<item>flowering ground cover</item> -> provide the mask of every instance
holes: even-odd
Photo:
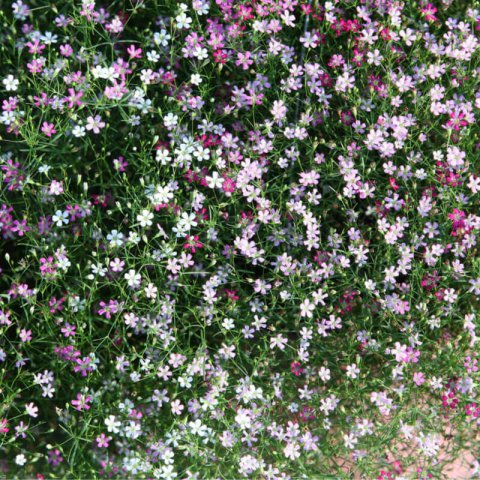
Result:
[[[0,474],[10,478],[280,479],[373,478],[382,479],[470,478],[480,473],[478,344],[480,196],[480,5],[477,1],[337,0],[190,0],[70,1],[18,0],[0,2],[1,184],[0,215]],[[445,473],[458,460],[465,460],[461,472]]]

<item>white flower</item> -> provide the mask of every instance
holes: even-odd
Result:
[[[225,330],[230,330],[234,328],[235,324],[234,325],[234,320],[230,318],[225,318],[222,323],[223,328],[227,329]]]
[[[411,425],[406,424],[405,425],[401,419],[400,422],[400,430],[405,439],[408,440],[412,439],[415,432],[415,427]]]
[[[211,176],[206,176],[206,181],[208,186],[213,189],[215,188],[219,188],[223,185],[224,179],[220,177],[218,172],[214,171]]]
[[[20,454],[15,457],[15,463],[20,466],[24,466],[27,461],[27,460],[24,454]]]
[[[193,154],[195,158],[199,161],[209,160],[210,156],[210,150],[199,145]],[[218,161],[217,164],[218,166]]]
[[[202,79],[200,75],[198,74],[192,74],[190,80],[191,83],[198,86],[199,85],[202,83]]]
[[[429,434],[425,435],[422,431],[419,436],[416,440],[421,451],[426,457],[432,458],[437,456],[439,451],[440,445],[440,437],[434,434]]]
[[[251,427],[252,421],[252,419],[249,414],[249,411],[243,408],[241,408],[235,417],[235,421],[243,431]]]
[[[194,421],[190,421],[188,424],[189,429],[190,427],[190,433],[193,435],[205,436],[207,433],[207,426],[203,425],[199,418],[198,419]]]
[[[40,39],[44,44],[49,45],[53,43],[57,43],[58,37],[58,35],[51,33],[53,32],[46,31],[45,34],[40,36]]]
[[[308,298],[304,300],[300,306],[300,313],[301,317],[313,318],[313,312],[315,308],[315,306]]]
[[[173,113],[170,112],[163,118],[165,127],[169,129],[176,126],[178,122],[178,116],[173,114]]]
[[[435,376],[431,378],[429,382],[432,389],[435,390],[440,390],[443,388],[444,384],[444,380],[440,377],[435,377]]]
[[[154,216],[150,211],[144,209],[140,214],[138,214],[136,218],[138,222],[139,222],[141,227],[145,227],[150,226],[153,224],[152,220]]]
[[[185,14],[185,12],[181,12],[180,14],[175,17],[176,24],[174,25],[179,29],[189,29],[192,22],[192,19]]]
[[[165,204],[169,202],[174,196],[173,193],[168,186],[162,186],[158,185],[156,188],[154,193],[152,197],[153,197],[154,203],[159,204]],[[157,156],[157,161],[158,159],[158,154]]]
[[[192,55],[200,60],[203,60],[207,58],[208,58],[208,53],[207,49],[197,46],[194,50]]]
[[[69,219],[68,217],[69,215],[67,211],[63,211],[57,210],[53,216],[52,217],[52,221],[59,227],[60,227],[69,223]]]
[[[278,335],[270,339],[270,349],[274,349],[276,347],[280,349],[280,350],[284,350],[285,346],[288,342],[288,340],[281,334]]]
[[[148,60],[154,63],[157,63],[160,58],[159,54],[156,51],[152,50],[153,51],[148,51],[146,55]]]
[[[54,389],[51,385],[44,385],[46,386],[42,386],[42,396],[45,397],[53,398],[53,395],[55,391],[55,387]]]
[[[91,266],[92,273],[95,275],[100,275],[98,276],[104,277],[107,271],[107,269],[101,264],[95,264]]]
[[[158,45],[164,46],[164,47],[168,45],[168,41],[172,38],[171,37],[164,28],[159,32],[155,32],[154,35],[154,42]]]
[[[140,286],[141,282],[141,275],[131,268],[127,273],[124,274],[124,277],[127,281],[128,286],[132,288],[136,288]]]
[[[114,68],[112,67],[103,67],[99,65],[96,65],[92,70],[92,74],[95,78],[99,78],[106,79],[110,81],[112,81],[117,78],[119,78],[120,74],[115,72]]]
[[[347,367],[347,374],[346,372],[347,377],[354,379],[357,378],[358,375],[360,371],[356,364],[352,364],[348,366]]]
[[[189,214],[185,212],[183,212],[179,221],[178,222],[178,226],[182,229],[186,231],[188,231],[193,227],[197,226],[198,224],[195,219],[196,217],[194,213]]]
[[[293,460],[297,459],[300,455],[300,447],[298,443],[294,442],[290,443],[289,442],[283,451],[285,456],[285,457]]]
[[[355,77],[347,72],[344,72],[343,74],[338,77],[336,82],[335,89],[336,91],[341,92],[345,92],[348,90],[353,88],[355,84]]]
[[[471,190],[472,194],[475,194],[480,192],[480,177],[477,177],[473,175],[470,175],[469,178],[469,182],[467,185],[470,190]]]
[[[16,91],[18,88],[19,83],[20,83],[18,79],[17,79],[12,75],[8,75],[7,77],[3,79],[2,83],[4,84],[6,92],[7,91]]]
[[[209,4],[209,0],[193,0],[192,2],[192,6],[194,9],[197,15],[201,16],[202,15],[206,15],[209,11],[210,7]]]
[[[448,149],[447,160],[449,164],[452,168],[457,169],[463,167],[464,163],[465,163],[464,160],[466,156],[466,153],[461,150],[457,147],[456,146],[454,147],[449,147]]]
[[[154,477],[166,480],[172,480],[178,477],[177,473],[174,470],[174,466],[172,465],[163,465],[160,469],[156,469],[154,472]]]
[[[156,161],[160,163],[162,164],[160,165],[166,165],[171,161],[168,150],[165,148],[160,148],[160,149],[156,151]],[[164,188],[162,187],[156,187],[159,188]]]
[[[457,301],[458,295],[453,288],[449,288],[444,291],[444,299],[449,303],[455,303],[456,299]]]
[[[140,77],[141,82],[146,85],[153,83],[155,77],[154,72],[150,69],[142,69]]]
[[[36,418],[38,415],[38,407],[32,402],[26,405],[25,406],[26,413],[30,416]]]
[[[330,373],[330,369],[326,368],[322,366],[319,370],[318,374],[321,380],[324,382],[328,381],[331,378]]]
[[[344,444],[346,448],[348,448],[353,449],[357,443],[359,441],[358,440],[353,433],[351,433],[347,435],[343,435]]]
[[[72,130],[72,135],[78,138],[84,137],[86,134],[86,128],[80,125],[75,125],[75,126]]]
[[[132,420],[128,423],[128,424],[125,429],[125,436],[128,438],[136,439],[137,438],[141,435],[141,425]]]
[[[129,233],[128,242],[129,242],[133,244],[137,244],[139,243],[141,239],[137,232],[132,231]]]
[[[1,115],[0,116],[0,122],[4,124],[5,125],[9,125],[14,122],[15,118],[19,115],[15,112],[11,111],[3,111]]]
[[[154,284],[150,283],[149,283],[145,289],[145,293],[146,297],[150,299],[154,299],[156,297],[158,290],[158,289]]]
[[[119,247],[123,245],[124,234],[120,232],[119,233],[116,229],[111,231],[112,232],[107,235],[107,239],[109,242],[110,246],[114,247],[117,246]]]
[[[191,388],[193,378],[189,376],[183,376],[178,378],[178,383],[180,387],[185,388]]]
[[[285,104],[282,100],[276,100],[273,102],[273,106],[270,111],[272,114],[275,121],[280,121],[284,119],[286,115],[287,111]]]
[[[121,422],[116,420],[116,418],[114,415],[110,415],[104,422],[107,428],[107,431],[113,433],[119,433],[119,428],[121,424]]]

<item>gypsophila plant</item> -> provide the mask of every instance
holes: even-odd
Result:
[[[480,187],[480,4],[475,0],[184,0],[76,0],[61,2],[17,0],[0,2],[0,177],[0,476],[14,479],[294,479],[361,478],[386,480],[444,478],[451,462],[465,458],[466,470],[451,478],[469,478],[480,475],[479,427]]]

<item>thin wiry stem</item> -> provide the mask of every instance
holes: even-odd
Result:
[[[296,105],[295,118],[295,124],[298,120],[298,118],[300,106],[300,97],[301,96],[297,97]],[[307,14],[305,18],[303,33],[304,37],[308,29],[310,14]],[[303,66],[304,62],[305,50],[305,46],[303,43],[300,55],[300,66]],[[310,7],[312,3],[312,0],[309,0],[308,5]]]

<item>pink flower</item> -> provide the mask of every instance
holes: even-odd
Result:
[[[180,415],[182,412],[182,411],[184,408],[183,404],[177,399],[178,400],[174,400],[171,404],[172,413],[176,415]]]
[[[421,372],[415,372],[413,376],[413,380],[414,382],[417,386],[421,386],[426,381],[423,373]]]
[[[112,438],[108,436],[108,437],[103,433],[101,433],[96,439],[96,440],[98,447],[102,448],[106,448],[109,446],[109,442],[111,439]]]
[[[104,128],[106,124],[102,120],[100,116],[96,115],[95,117],[89,116],[87,119],[86,129],[88,130],[92,130],[94,134],[98,134],[100,133],[100,129]]]
[[[70,336],[75,336],[76,332],[75,333],[76,327],[77,326],[71,325],[71,324],[67,322],[65,326],[61,328],[61,332],[62,332],[65,338],[67,338]]]
[[[83,91],[75,92],[74,88],[70,88],[68,89],[69,95],[66,99],[68,102],[68,108],[72,108],[75,106],[80,106],[84,103],[80,100],[83,95]]]
[[[418,363],[420,355],[420,351],[419,350],[415,350],[411,347],[407,347],[403,356],[402,361],[405,363]]]
[[[133,44],[128,47],[127,52],[128,52],[131,59],[137,58],[141,58],[142,50],[141,48],[136,49],[134,45]]]
[[[39,59],[34,59],[29,63],[27,63],[27,69],[28,67],[30,73],[35,74],[41,72],[41,71],[43,67],[43,61]]]
[[[42,52],[46,47],[45,45],[40,44],[39,40],[35,40],[32,42],[28,42],[25,44],[28,48],[29,46],[29,53],[36,54],[38,54]]]
[[[28,342],[32,340],[32,331],[30,330],[21,329],[19,336],[22,342],[24,343]]]
[[[234,63],[238,66],[242,66],[243,70],[247,70],[251,64],[252,65],[254,63],[252,59],[251,58],[252,54],[249,52],[244,52],[246,53],[239,52],[237,56],[237,61]]]
[[[113,160],[113,162],[115,170],[116,170],[120,172],[125,172],[128,165],[128,162],[124,160],[124,158],[123,156],[119,156],[119,157]]]
[[[50,137],[57,132],[54,127],[54,124],[52,123],[43,122],[41,130],[47,137]]]
[[[8,424],[6,419],[2,419],[1,421],[0,419],[0,433],[8,433],[9,429],[7,426]]]
[[[62,56],[67,57],[71,56],[73,52],[73,51],[72,47],[68,44],[66,44],[60,46],[60,52]]]
[[[90,407],[89,403],[91,403],[91,396],[79,393],[77,394],[77,398],[76,400],[72,400],[71,403],[74,407],[76,410],[80,411],[84,410],[88,410],[91,408]]]

